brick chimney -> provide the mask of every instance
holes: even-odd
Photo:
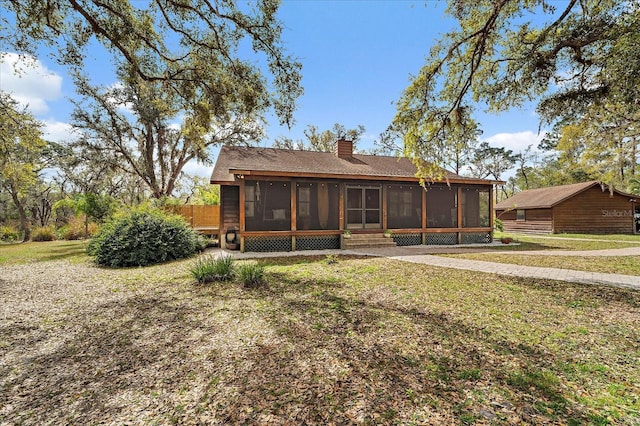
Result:
[[[348,160],[352,159],[353,155],[353,142],[341,138],[335,142],[335,153],[339,158],[343,159]]]

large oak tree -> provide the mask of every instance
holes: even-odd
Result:
[[[4,92],[0,92],[0,186],[9,193],[19,215],[23,234],[24,241],[29,241],[31,231],[30,222],[27,216],[25,201],[26,192],[36,184],[39,173],[43,166],[43,152],[47,144],[42,138],[41,124],[28,112],[21,108],[17,102]]]
[[[571,0],[563,2],[540,0],[450,0],[447,11],[458,23],[457,29],[444,35],[432,48],[425,64],[413,79],[400,100],[394,126],[403,130],[405,152],[414,158],[425,175],[438,175],[440,164],[431,165],[423,159],[438,159],[443,134],[450,145],[454,139],[446,135],[447,128],[465,123],[459,118],[469,113],[472,107],[480,105],[493,112],[501,112],[535,100],[543,123],[563,122],[583,127],[582,141],[592,147],[588,152],[604,148],[610,152],[618,152],[621,143],[636,155],[640,97],[640,12],[638,3],[621,0]],[[610,169],[620,166],[622,159],[608,157],[587,159],[598,164],[591,167],[604,179],[611,178]],[[635,156],[630,162],[637,163]]]
[[[41,44],[50,46],[55,59],[69,67],[83,100],[78,102],[74,117],[75,125],[82,130],[81,143],[112,165],[141,179],[154,197],[170,196],[185,163],[192,159],[208,160],[208,147],[217,144],[255,141],[260,137],[264,114],[271,109],[282,123],[291,125],[297,98],[301,95],[300,76],[301,65],[286,53],[281,41],[282,25],[276,16],[279,2],[275,0],[262,0],[239,6],[235,1],[187,0],[151,0],[147,2],[123,0],[9,0],[0,3],[0,23],[9,30],[0,33],[0,47],[11,48],[22,54],[38,55]],[[117,86],[101,87],[93,82],[85,66],[93,50],[101,46],[111,54],[119,80]]]

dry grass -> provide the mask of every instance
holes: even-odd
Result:
[[[378,259],[339,257],[337,263],[301,257],[266,262],[266,286],[248,291],[236,283],[196,286],[188,276],[189,261],[129,270],[102,270],[82,261],[54,260],[2,266],[0,279],[0,424],[478,424],[638,424],[640,417],[640,292],[493,276]]]

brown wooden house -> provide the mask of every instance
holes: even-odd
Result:
[[[505,231],[536,233],[591,233],[598,234],[631,233],[637,232],[634,217],[637,207],[636,197],[616,190],[610,191],[608,187],[595,181],[523,191],[495,205],[496,218],[502,220]]]
[[[221,224],[222,236],[229,231],[237,233],[237,240],[242,251],[280,251],[341,248],[341,235],[347,230],[354,234],[382,235],[385,230],[392,230],[392,241],[400,245],[475,243],[492,241],[492,194],[494,181],[468,178],[449,173],[446,180],[421,186],[417,177],[415,165],[407,158],[353,154],[351,141],[339,140],[334,153],[249,147],[222,147],[211,177],[211,184],[221,184]]]

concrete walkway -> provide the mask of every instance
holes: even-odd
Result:
[[[384,257],[400,261],[424,264],[433,266],[466,270],[527,278],[547,279],[593,285],[605,285],[636,290],[640,290],[640,276],[636,276],[580,271],[565,269],[527,266],[465,259],[444,257],[426,254],[430,249],[441,250],[444,246],[409,246],[374,249],[342,250],[318,250],[287,252],[255,253],[242,253],[216,249],[207,252],[218,255],[230,255],[237,259],[249,259],[275,257],[307,256],[349,255]],[[527,255],[587,256],[640,256],[640,247],[585,251],[529,251],[507,252],[492,249],[496,244],[486,244],[486,248],[493,253]],[[448,253],[455,253],[460,246],[446,247]]]

